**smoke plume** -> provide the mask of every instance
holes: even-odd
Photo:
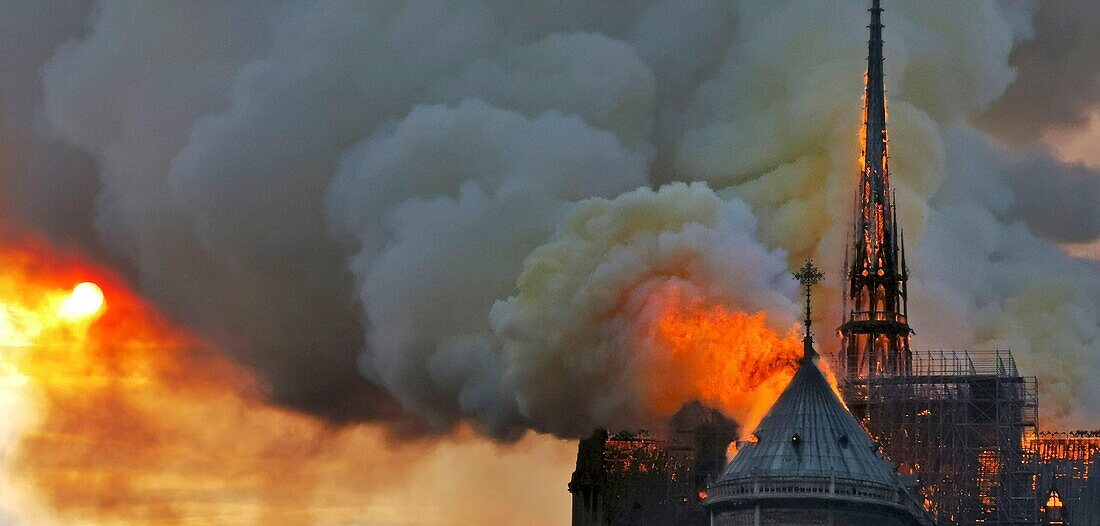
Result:
[[[161,316],[116,277],[75,254],[57,250],[37,240],[7,232],[0,251],[4,264],[0,272],[0,374],[0,401],[6,416],[0,428],[0,487],[0,523],[9,524],[336,524],[367,517],[380,524],[408,524],[401,511],[415,508],[423,521],[444,516],[452,524],[508,523],[553,524],[564,520],[554,497],[561,495],[560,478],[576,447],[568,442],[527,437],[504,453],[463,428],[444,440],[391,443],[383,426],[341,426],[269,404],[257,379]],[[499,474],[468,492],[444,488],[449,479],[435,474],[441,470],[469,473],[484,469]],[[107,303],[97,303],[95,296],[69,294],[73,283],[90,279],[100,286]],[[409,486],[434,495],[431,505],[422,504],[423,493],[402,491]]]
[[[4,174],[6,186],[36,187],[37,176],[60,183],[94,168],[95,179],[68,186],[74,214],[93,211],[96,240],[144,293],[269,384],[274,401],[337,421],[380,421],[404,433],[445,433],[464,423],[497,437],[515,440],[526,428],[577,437],[597,426],[645,426],[679,402],[703,398],[746,419],[752,411],[743,404],[767,379],[720,396],[704,386],[752,372],[760,359],[707,369],[672,358],[677,346],[660,337],[661,320],[685,311],[692,320],[760,320],[762,351],[745,350],[781,370],[797,308],[790,270],[811,256],[826,270],[840,268],[857,172],[857,139],[866,51],[865,2],[745,2],[642,0],[581,6],[566,2],[379,2],[132,3],[104,0],[66,43],[42,42],[52,53],[41,69],[40,132],[35,148],[77,165]],[[917,348],[1011,346],[1028,372],[1040,375],[1045,419],[1096,426],[1100,395],[1084,379],[1100,366],[1094,347],[1100,334],[1100,278],[1085,263],[1065,255],[1054,243],[1091,241],[1100,234],[1096,171],[1062,163],[1036,145],[1023,155],[997,146],[1026,106],[1036,110],[1041,128],[1070,122],[1097,97],[1094,89],[1066,99],[1038,88],[1073,90],[1088,77],[1066,77],[1054,28],[1084,22],[1066,9],[990,1],[887,2],[885,21],[891,167],[914,278],[912,312]],[[81,219],[17,212],[22,219],[58,238],[82,238]],[[830,279],[818,301],[819,324],[839,321],[838,279]],[[656,372],[676,372],[682,385],[650,384]],[[826,352],[836,343],[818,336]]]

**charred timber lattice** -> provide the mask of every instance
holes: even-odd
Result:
[[[1038,487],[1040,491],[1040,504],[1044,504],[1042,497],[1053,488],[1057,489],[1065,503],[1068,513],[1068,524],[1075,526],[1100,526],[1100,475],[1097,471],[1097,464],[1100,460],[1100,431],[1073,431],[1069,432],[1041,432],[1029,442],[1039,461]]]

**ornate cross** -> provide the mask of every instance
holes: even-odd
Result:
[[[803,286],[805,290],[806,301],[805,312],[805,325],[808,336],[810,334],[811,316],[811,290],[813,286],[823,280],[824,276],[814,264],[808,259],[804,265],[797,272],[793,273],[793,277],[799,281]]]

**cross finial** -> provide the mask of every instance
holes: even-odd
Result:
[[[813,265],[812,260],[807,260],[803,266],[796,272],[793,275],[804,287],[806,299],[805,314],[805,324],[807,336],[810,336],[811,316],[811,290],[813,286],[821,281],[824,277],[823,273],[815,266]]]
[[[806,333],[804,339],[804,351],[802,359],[802,364],[812,363],[816,353],[812,346],[811,317],[811,290],[813,286],[821,281],[824,277],[823,273],[813,265],[812,260],[807,260],[803,267],[793,274],[793,277],[801,283],[805,290],[806,301],[805,308],[805,323]]]

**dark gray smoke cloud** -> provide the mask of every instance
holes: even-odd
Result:
[[[361,314],[350,302],[351,280],[338,247],[325,241],[320,225],[319,191],[311,199],[305,188],[318,182],[335,163],[335,146],[314,153],[306,140],[283,136],[270,142],[234,140],[232,124],[214,117],[231,106],[247,120],[249,107],[233,106],[235,84],[251,97],[291,97],[293,74],[312,75],[311,66],[323,70],[324,62],[302,61],[304,70],[285,69],[285,82],[264,82],[264,59],[277,62],[280,49],[273,37],[280,14],[299,16],[293,8],[271,3],[148,3],[104,2],[98,5],[89,35],[62,45],[42,68],[46,115],[54,131],[96,158],[101,186],[94,221],[100,240],[135,267],[140,287],[203,332],[222,342],[242,362],[253,367],[270,382],[275,400],[342,419],[398,415],[395,403],[379,389],[362,379],[354,367],[354,352],[363,342]],[[328,144],[326,129],[310,129],[311,122],[288,115],[272,114],[268,119],[288,123]],[[298,98],[339,105],[337,94],[300,93]],[[308,112],[305,106],[288,98],[263,107]],[[209,150],[203,157],[183,153],[194,148]],[[294,184],[280,178],[280,173],[299,177]],[[192,191],[204,178],[210,189]],[[286,202],[282,210],[275,207],[278,198]],[[272,228],[288,228],[277,236]],[[265,145],[248,150],[247,144]]]
[[[1012,207],[1010,217],[1022,219],[1038,236],[1058,242],[1078,243],[1094,241],[1100,234],[1100,172],[1081,163],[1067,163],[1054,158],[1049,152],[1033,151],[1013,160],[1003,167],[1017,197]]]
[[[996,135],[1016,143],[1038,139],[1049,129],[1062,129],[1084,125],[1100,101],[1100,55],[1096,51],[1100,46],[1100,12],[1090,0],[1066,0],[1062,1],[1037,1],[1026,5],[1033,13],[1025,27],[1026,39],[1013,49],[1009,62],[1017,69],[1017,77],[1003,96],[978,119],[982,126]]]
[[[95,196],[99,189],[92,158],[49,132],[41,111],[43,95],[39,70],[60,44],[81,34],[86,30],[91,1],[55,1],[29,2],[14,0],[0,3],[0,72],[0,125],[0,201],[5,221],[34,226],[58,241],[75,244],[89,251],[100,253],[90,222]]]
[[[465,420],[496,436],[511,438],[530,428],[575,436],[595,425],[626,425],[654,417],[628,379],[648,363],[624,330],[643,326],[653,311],[645,293],[675,282],[708,301],[768,312],[780,326],[795,308],[784,272],[806,256],[839,267],[856,169],[856,136],[866,49],[865,2],[744,2],[665,0],[590,3],[477,1],[129,2],[103,0],[89,18],[29,10],[27,25],[65,30],[2,50],[32,79],[3,95],[4,115],[41,156],[39,168],[4,173],[4,184],[42,198],[12,213],[61,239],[94,240],[127,267],[144,292],[265,378],[276,401],[338,420],[383,419],[406,431],[445,431]],[[1087,353],[1098,330],[1094,273],[1049,243],[1095,239],[1100,230],[1094,207],[1096,173],[1058,162],[1043,151],[1016,154],[991,145],[987,137],[965,123],[1052,95],[1028,89],[1041,65],[1028,65],[1058,23],[1076,25],[1072,12],[991,1],[888,3],[886,16],[892,169],[921,285],[913,304],[922,346],[1012,345],[1048,381],[1044,358],[1063,351],[1095,371]],[[1076,422],[1100,408],[1100,397],[1073,376],[1043,384],[1052,400],[1081,407]],[[1054,274],[1089,283],[1058,302],[1043,326],[1024,316],[1052,303],[1032,284]],[[979,275],[963,281],[940,253],[959,253]],[[1055,77],[1058,90],[1085,83],[1082,77]],[[706,181],[707,185],[650,187],[672,181]],[[1080,112],[1088,95],[1065,107]]]

